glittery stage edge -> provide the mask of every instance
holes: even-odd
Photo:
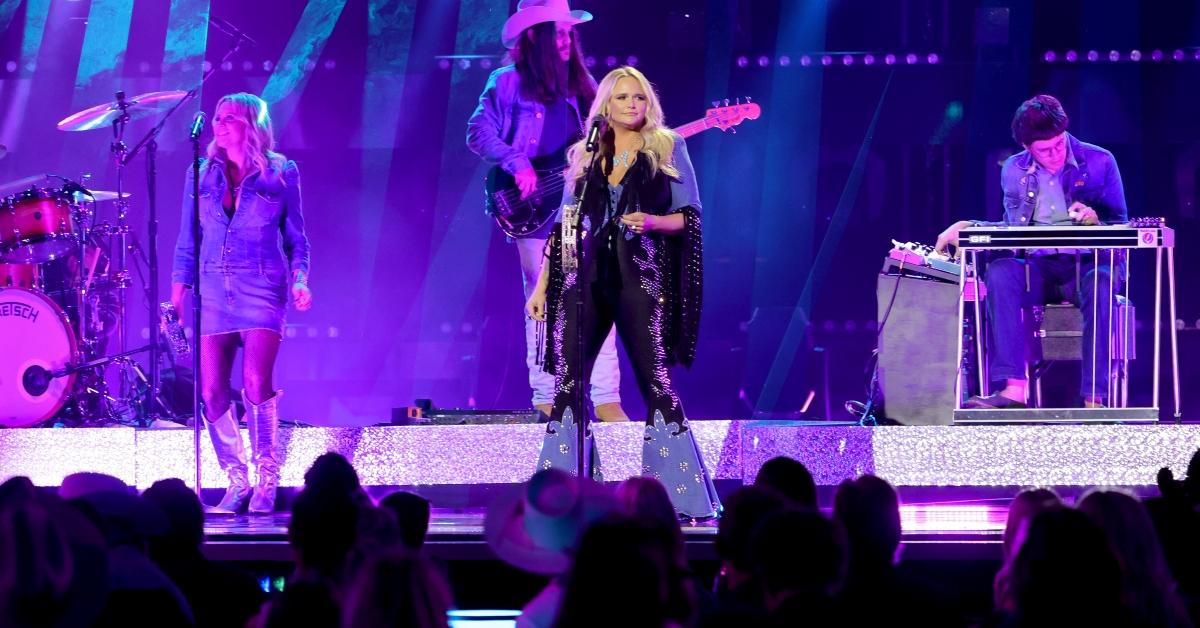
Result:
[[[1168,466],[1181,475],[1192,453],[1200,446],[1200,425],[911,426],[866,428],[842,425],[818,426],[781,422],[702,420],[689,422],[702,458],[714,479],[752,482],[764,461],[782,454],[805,462],[819,485],[829,486],[862,473],[874,473],[899,486],[995,486],[1034,485],[1083,486],[1103,485],[1150,486],[1159,467]],[[280,428],[279,444],[286,452],[280,485],[288,488],[302,485],[304,472],[316,457],[328,450],[343,453],[354,463],[364,485],[450,485],[515,483],[526,480],[535,468],[546,427],[542,424],[491,425]],[[193,481],[192,432],[188,429],[77,428],[73,429],[0,429],[0,481],[23,474],[40,486],[56,486],[69,473],[100,470],[144,489],[158,479],[175,477]],[[597,448],[604,461],[605,479],[614,482],[641,473],[643,423],[593,424]],[[203,481],[206,487],[222,487],[226,481],[205,435],[202,445]]]

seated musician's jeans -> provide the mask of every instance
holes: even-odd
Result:
[[[987,313],[991,331],[988,339],[989,373],[991,380],[1026,379],[1025,365],[1029,332],[1022,318],[1022,309],[1059,300],[1069,301],[1080,308],[1084,322],[1083,337],[1083,352],[1080,394],[1083,398],[1106,398],[1108,393],[1110,320],[1115,291],[1119,289],[1116,276],[1110,288],[1110,268],[1107,257],[1102,255],[1099,267],[1090,253],[1080,255],[1077,280],[1077,258],[1073,254],[1030,256],[1027,260],[1011,257],[994,260],[988,264],[985,278]],[[1028,268],[1028,290],[1026,290],[1026,272]],[[1093,332],[1098,332],[1093,344]]]

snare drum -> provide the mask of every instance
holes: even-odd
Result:
[[[32,426],[54,417],[67,400],[75,380],[75,374],[62,377],[48,377],[48,373],[68,367],[75,354],[77,346],[75,336],[62,311],[50,298],[40,293],[20,288],[0,289],[0,346],[5,347],[0,353],[0,427],[23,427]]]
[[[77,244],[72,216],[77,207],[74,197],[71,193],[59,188],[31,188],[23,192],[6,197],[0,204],[0,261],[12,263],[41,263],[57,259],[71,254],[76,250]]]

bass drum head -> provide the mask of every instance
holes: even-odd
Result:
[[[48,383],[32,381],[31,374],[62,369],[69,365],[76,351],[75,336],[59,306],[41,293],[24,289],[0,289],[0,346],[5,347],[0,353],[0,427],[29,427],[50,419],[63,407],[73,386],[75,375],[50,379]]]

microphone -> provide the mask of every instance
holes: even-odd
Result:
[[[195,140],[199,138],[203,129],[205,121],[205,113],[202,111],[198,111],[194,117],[190,129],[190,139]]]
[[[95,198],[93,194],[90,190],[71,178],[59,174],[48,173],[46,177],[52,177],[63,181],[61,188],[64,192],[70,193],[74,193]]]
[[[605,123],[605,117],[602,115],[595,115],[591,121],[591,126],[588,133],[585,146],[586,150],[590,152],[594,152],[598,149],[601,126]]]
[[[223,32],[239,41],[244,41],[254,46],[258,46],[257,42],[235,26],[229,22],[215,16],[210,16],[210,23]]]

